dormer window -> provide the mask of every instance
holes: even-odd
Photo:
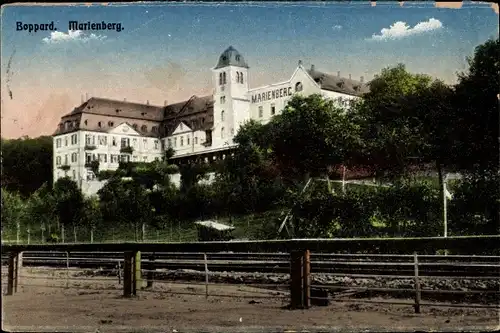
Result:
[[[155,133],[157,132],[157,127],[155,126],[152,127],[152,132]]]
[[[146,125],[142,125],[141,127],[141,131],[146,132],[147,130],[147,126]]]
[[[222,56],[222,60],[225,61],[227,60],[227,57],[226,56]]]
[[[137,130],[138,126],[135,122],[132,126],[133,128],[133,129]]]
[[[102,126],[102,122],[98,122],[98,127],[101,128]]]
[[[238,55],[236,55],[235,59],[237,60],[235,61],[240,61],[240,56]]]
[[[303,86],[301,82],[297,82],[295,86],[295,92],[299,92],[303,90]]]
[[[88,121],[86,119],[84,122],[85,127],[87,124],[88,126]]]
[[[344,86],[344,82],[342,81],[340,82],[338,82],[337,85],[339,88],[343,88]]]
[[[109,121],[108,124],[109,127],[113,127],[114,125],[115,124],[111,121]]]

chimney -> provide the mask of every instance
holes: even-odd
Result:
[[[86,93],[85,95],[85,99],[87,102],[88,98],[88,93]]]
[[[311,66],[311,71],[315,71],[315,67],[313,63]]]
[[[340,71],[338,71],[337,74],[338,77],[340,77]]]
[[[81,94],[81,101],[82,105],[84,101],[83,97],[83,94]]]
[[[360,82],[363,83],[364,83],[364,78],[362,75],[360,78]]]
[[[299,67],[302,66],[302,60],[300,60],[299,59],[298,64]]]
[[[351,79],[351,74],[349,74],[349,79]]]
[[[124,100],[125,103],[127,101],[125,97]]]
[[[167,100],[164,100],[164,106],[167,106]]]
[[[147,100],[147,105],[149,105],[149,100]]]

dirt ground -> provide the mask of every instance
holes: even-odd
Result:
[[[81,271],[70,271],[66,281],[68,272],[23,268],[17,294],[2,297],[2,329],[12,331],[61,331],[110,332],[131,331],[192,332],[202,330],[206,332],[230,332],[265,331],[282,332],[288,330],[333,331],[360,330],[383,331],[433,330],[446,331],[481,331],[499,328],[499,311],[492,309],[467,309],[424,306],[421,314],[415,314],[412,305],[412,300],[407,300],[409,305],[369,304],[334,302],[328,307],[313,307],[307,310],[287,310],[288,298],[286,293],[245,286],[209,285],[209,296],[206,300],[204,285],[183,284],[157,281],[151,290],[138,290],[138,296],[128,299],[124,298],[117,278],[98,278],[82,276]],[[5,269],[2,269],[2,291],[6,288]],[[369,300],[387,302],[392,300],[379,298]],[[196,293],[201,295],[187,295]]]

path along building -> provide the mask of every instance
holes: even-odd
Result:
[[[63,116],[54,135],[54,156],[53,167],[54,181],[66,175],[75,180],[85,194],[94,194],[104,183],[97,180],[90,166],[92,161],[99,161],[99,170],[113,170],[117,168],[119,161],[148,162],[161,159],[166,148],[171,146],[175,151],[174,160],[181,164],[193,159],[209,162],[226,157],[236,146],[232,140],[241,125],[251,119],[267,122],[275,115],[281,112],[290,98],[295,94],[320,94],[333,100],[343,106],[348,106],[351,100],[368,91],[368,87],[364,82],[341,77],[339,71],[337,75],[326,74],[316,70],[313,65],[307,71],[300,62],[288,81],[250,89],[248,84],[249,68],[242,55],[231,46],[220,55],[217,65],[213,69],[213,95],[201,97],[194,95],[188,100],[169,105],[159,106],[92,97],[76,108],[70,113]],[[174,175],[173,180],[178,183],[180,179],[179,175]]]

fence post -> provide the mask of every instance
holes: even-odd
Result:
[[[131,297],[133,292],[135,292],[135,288],[133,288],[133,262],[134,252],[130,251],[126,251],[124,254],[124,260],[123,283],[123,296],[126,297]]]
[[[208,299],[209,292],[208,291],[209,276],[208,267],[207,257],[206,253],[204,253],[204,257],[205,275],[205,289],[206,299]]]
[[[419,277],[418,262],[418,257],[417,252],[414,252],[414,268],[415,288],[415,313],[420,313],[420,309],[421,293]]]
[[[18,253],[16,253],[14,267],[15,272],[14,281],[14,291],[16,294],[18,289],[19,275],[20,268],[22,265],[22,252]]]
[[[8,266],[8,276],[7,287],[7,291],[6,295],[13,295],[15,288],[17,291],[17,274],[14,272],[17,270],[16,268],[18,253],[14,252],[10,252],[12,253],[9,253]]]
[[[69,286],[69,253],[67,250],[66,255],[66,288],[70,287]]]
[[[290,308],[295,309],[302,308],[303,306],[303,251],[295,251],[291,251],[291,255],[290,278],[291,282],[290,291],[291,301]]]
[[[141,266],[141,252],[139,251],[135,251],[134,256],[134,266],[133,271],[134,269],[134,274],[133,279],[134,277],[133,290],[133,294],[136,295],[138,290],[142,289],[142,285],[143,279],[142,281]]]
[[[153,286],[154,274],[155,266],[154,262],[155,258],[155,254],[153,252],[149,257],[148,269],[147,276],[147,288],[151,288]]]
[[[310,251],[306,249],[303,253],[303,286],[302,284],[303,292],[303,304],[306,309],[310,307],[311,305],[311,301],[310,296],[311,298],[310,289],[311,282],[310,267]]]
[[[121,263],[119,259],[118,261],[118,273],[117,271],[118,279],[118,283],[121,284]]]

